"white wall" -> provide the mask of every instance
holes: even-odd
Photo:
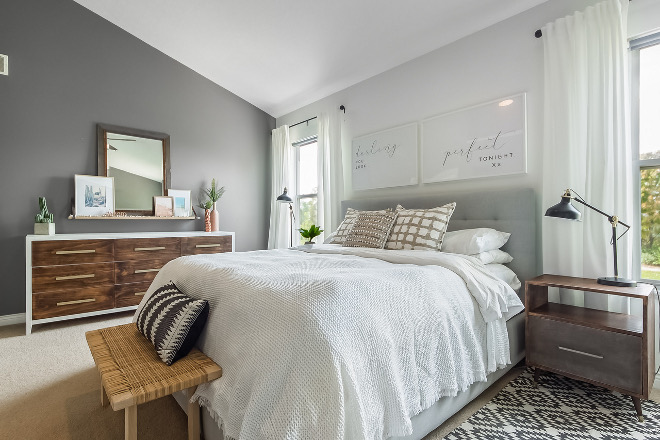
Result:
[[[277,119],[277,125],[292,124],[316,115],[321,111],[332,112],[342,104],[347,107],[348,137],[351,138],[521,92],[527,92],[528,120],[528,174],[519,175],[353,192],[351,188],[350,141],[344,154],[345,199],[427,194],[442,190],[476,191],[485,188],[532,187],[540,194],[542,182],[543,41],[534,37],[534,31],[549,22],[596,3],[601,0],[552,0],[498,24],[383,73]],[[660,27],[660,0],[635,0],[630,5],[629,35],[635,35]]]

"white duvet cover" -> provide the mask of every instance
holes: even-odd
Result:
[[[521,302],[509,286],[483,270],[483,265],[470,257],[438,252],[378,250],[319,245],[306,251],[278,250],[191,256],[171,260],[158,274],[137,311],[155,289],[172,280],[185,294],[210,301],[210,315],[197,346],[224,368],[221,379],[199,386],[194,398],[208,408],[228,439],[380,439],[412,433],[411,418],[444,396],[453,396],[477,381],[485,381],[487,374],[510,362],[505,319],[523,309]]]

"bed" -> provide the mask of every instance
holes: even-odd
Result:
[[[227,303],[228,307],[233,307],[233,315],[245,314],[245,320],[251,319],[248,311],[266,307],[272,307],[274,317],[272,337],[274,342],[272,351],[266,346],[244,344],[252,350],[261,350],[255,358],[272,359],[282,362],[280,358],[291,358],[288,362],[295,366],[295,371],[310,370],[312,375],[319,371],[318,378],[314,379],[314,393],[304,389],[310,381],[297,381],[290,372],[279,376],[272,377],[283,378],[289,383],[285,391],[273,389],[273,401],[269,403],[269,395],[263,392],[278,380],[271,380],[271,371],[254,369],[264,375],[263,384],[253,380],[246,386],[239,387],[238,395],[232,387],[233,396],[239,396],[243,402],[239,414],[262,413],[267,412],[266,417],[258,423],[274,425],[264,436],[278,439],[276,426],[283,417],[280,412],[281,400],[293,402],[297,399],[312,399],[309,394],[338,395],[338,401],[332,401],[328,411],[332,412],[337,406],[346,419],[327,427],[323,432],[331,433],[331,437],[353,438],[366,436],[368,438],[421,439],[472,400],[503,375],[524,357],[524,313],[519,313],[497,321],[487,321],[488,307],[499,307],[486,297],[480,299],[477,292],[470,288],[470,264],[469,259],[453,258],[441,255],[433,256],[436,260],[422,263],[416,262],[417,255],[411,257],[402,251],[380,251],[389,253],[387,257],[369,254],[369,250],[353,250],[349,251],[325,250],[320,245],[313,253],[306,253],[303,259],[301,251],[264,251],[233,256],[233,263],[227,260],[223,263],[224,268],[213,267],[211,271],[236,271],[243,267],[258,267],[259,259],[275,255],[278,260],[282,262],[283,279],[286,279],[286,268],[294,268],[309,265],[322,273],[341,273],[348,270],[358,270],[349,277],[362,276],[367,277],[374,272],[383,278],[387,272],[397,271],[398,275],[387,281],[378,292],[383,292],[382,303],[383,308],[391,308],[395,301],[397,289],[401,290],[403,286],[415,284],[415,295],[419,294],[421,299],[415,297],[409,300],[401,314],[418,307],[421,314],[423,308],[419,304],[432,299],[430,285],[437,283],[456,284],[452,289],[458,290],[467,288],[472,296],[475,309],[474,316],[481,314],[482,328],[474,325],[475,338],[483,338],[487,331],[489,339],[497,326],[506,327],[505,340],[489,346],[473,350],[466,346],[462,350],[470,355],[464,356],[461,350],[452,352],[455,359],[454,373],[460,373],[470,369],[457,361],[466,356],[472,362],[481,355],[486,356],[480,361],[489,368],[485,371],[471,372],[474,377],[470,378],[469,374],[457,375],[454,394],[449,396],[445,396],[428,391],[434,387],[437,374],[430,374],[426,377],[415,377],[416,391],[411,400],[420,400],[419,409],[402,408],[411,398],[411,392],[399,389],[398,384],[402,383],[400,376],[408,379],[411,370],[404,355],[396,360],[397,368],[379,375],[391,378],[392,390],[383,387],[383,383],[373,371],[380,371],[388,368],[387,355],[375,353],[365,358],[367,363],[373,358],[373,365],[365,367],[355,368],[356,372],[329,367],[334,362],[335,356],[325,359],[324,354],[337,352],[341,343],[333,343],[334,331],[321,329],[316,335],[317,326],[305,327],[308,320],[302,318],[285,316],[273,303],[266,303],[246,301],[246,305]],[[398,202],[412,208],[430,208],[453,202],[458,204],[449,224],[448,231],[480,227],[488,227],[513,234],[503,249],[509,252],[515,258],[509,265],[523,282],[537,275],[536,228],[536,203],[534,193],[531,189],[514,189],[503,191],[486,191],[478,193],[446,194],[402,199],[371,199],[344,201],[341,206],[345,213],[348,207],[360,210],[372,210],[395,207]],[[241,330],[245,334],[229,335],[232,331],[221,323],[213,324],[211,316],[206,329],[199,342],[200,348],[213,358],[214,354],[225,359],[214,359],[225,368],[226,377],[219,380],[232,380],[231,365],[240,364],[241,360],[235,359],[227,360],[234,352],[224,351],[226,347],[217,348],[216,345],[240,345],[241,337],[248,341],[252,341],[255,335],[249,333],[250,325]],[[217,381],[215,389],[198,390],[196,396],[203,405],[203,427],[206,439],[223,439],[218,416],[223,410],[222,406],[231,404],[223,394],[226,390],[225,384]],[[168,270],[166,266],[157,277],[145,298],[144,302],[157,285],[170,279],[188,286],[197,286],[196,290],[203,290],[206,283],[196,281],[197,277],[194,273],[196,265],[212,265],[211,256],[192,257],[172,264],[172,269]],[[283,335],[281,331],[287,327],[276,324],[289,320],[292,327],[303,326],[300,332],[305,337],[301,337],[296,333],[292,333],[291,339],[296,341],[293,345],[309,343],[306,339],[319,339],[319,346],[329,345],[326,350],[314,351],[314,356],[302,363],[300,359],[306,357],[305,353],[295,349],[280,350]],[[388,339],[407,338],[415,339],[416,335],[391,333],[388,322],[372,332],[371,341],[375,347],[383,347],[381,351],[391,350],[391,345],[386,344]],[[364,302],[360,298],[355,299],[355,308],[363,313],[378,315],[380,304]],[[367,397],[356,397],[355,390],[348,386],[345,378],[360,378],[366,385],[360,387]],[[362,410],[369,416],[380,417],[383,421],[383,427],[374,429],[373,425],[357,419],[363,416]],[[431,356],[425,360],[416,359],[416,353],[413,360],[429,370],[437,369],[437,356]],[[344,323],[355,318],[352,310],[344,305],[342,315],[337,318]],[[350,344],[341,349],[359,356],[360,352],[371,349],[367,345],[354,348]],[[459,297],[447,298],[445,303],[437,305],[439,311],[461,301]],[[327,300],[331,301],[336,297],[320,292],[314,298],[314,303]],[[384,406],[382,413],[370,414],[364,402],[374,403],[373,408]],[[328,275],[329,283],[335,285],[341,292],[343,279]],[[312,419],[326,420],[318,414],[311,413],[299,417],[296,421]],[[503,365],[502,354],[497,352],[497,347],[506,346],[508,366]],[[243,424],[245,430],[249,432],[250,421],[233,420],[234,426],[229,428],[236,432],[236,423]],[[254,273],[254,279],[259,281],[251,288],[258,293],[259,286],[268,280],[259,278],[260,274]],[[224,332],[228,342],[220,344],[213,342],[217,335]],[[497,288],[492,287],[491,298],[504,298],[506,293],[497,294]],[[438,337],[439,343],[442,347],[451,346],[451,341]],[[380,394],[392,394],[385,403],[377,401]],[[471,324],[459,322],[452,324],[457,328],[470,328]],[[438,268],[445,270],[441,278],[426,278],[440,276]],[[353,327],[346,325],[342,332],[350,331]],[[184,403],[182,396],[175,396],[180,404]],[[397,279],[411,277],[397,285]],[[271,318],[266,312],[262,319],[266,321]],[[333,371],[339,369],[335,374],[329,374],[326,367]],[[250,326],[259,327],[260,322],[253,322]],[[443,364],[442,368],[451,369],[452,365]],[[363,390],[372,388],[371,395]],[[411,412],[402,418],[401,412]],[[370,295],[376,294],[377,290],[371,290]],[[217,258],[229,259],[231,255]],[[434,272],[428,275],[430,266]],[[422,330],[428,333],[434,328]],[[250,369],[255,362],[249,361]],[[495,341],[502,335],[492,337]],[[225,289],[234,288],[226,284]],[[440,349],[432,346],[431,351]],[[415,314],[411,314],[407,319],[411,319]],[[232,263],[235,267],[227,269]],[[390,336],[380,338],[381,334]],[[505,310],[507,305],[500,304]],[[468,312],[467,321],[471,319]],[[489,289],[482,286],[485,292]],[[482,303],[490,305],[482,307]],[[251,433],[247,438],[253,438]],[[317,409],[321,407],[311,405]],[[300,432],[307,432],[303,428]],[[385,261],[389,259],[398,261]]]

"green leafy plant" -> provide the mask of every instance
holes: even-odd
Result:
[[[320,235],[323,231],[320,227],[313,224],[307,229],[303,228],[298,229],[302,237],[307,239],[309,244],[315,237]]]
[[[48,211],[46,199],[45,197],[39,197],[39,203],[40,211],[35,217],[35,223],[54,223],[54,218],[53,214]]]
[[[225,191],[224,187],[217,188],[219,187],[216,184],[216,180],[212,179],[211,187],[204,189],[204,193],[212,203],[216,202],[221,198]]]
[[[211,209],[213,204],[214,203],[209,200],[205,200],[207,201],[199,202],[198,201],[198,206],[202,209],[207,210]]]
[[[201,209],[208,210],[212,208],[214,203],[218,201],[221,198],[225,191],[225,187],[218,187],[215,179],[212,179],[211,186],[210,188],[202,188],[200,195],[201,200],[198,199],[198,205]]]

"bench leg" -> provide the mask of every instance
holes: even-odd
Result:
[[[137,440],[137,404],[129,407],[125,408],[125,440]]]
[[[200,424],[200,408],[197,402],[191,402],[190,400],[194,394],[196,390],[197,386],[193,386],[186,390],[186,394],[188,401],[187,409],[188,421],[188,440],[200,440],[201,433]]]
[[[103,387],[102,385],[101,390],[101,401],[102,407],[109,405],[109,400],[107,396]]]

